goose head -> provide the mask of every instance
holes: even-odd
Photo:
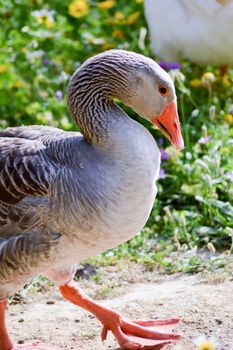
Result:
[[[132,108],[142,117],[158,127],[175,148],[181,150],[184,146],[184,144],[181,132],[179,118],[177,108],[177,100],[173,81],[168,73],[161,68],[158,64],[148,57],[142,56],[144,65],[134,66],[131,72],[130,93],[126,94],[123,93],[121,97],[122,102]]]
[[[97,133],[101,134],[107,127],[106,111],[109,110],[111,116],[114,116],[113,107],[114,109],[113,98],[118,98],[126,105],[130,106],[142,117],[156,125],[174,146],[178,149],[182,149],[184,145],[180,128],[174,83],[168,73],[163,70],[156,62],[149,58],[133,52],[122,50],[109,50],[88,59],[74,74],[69,85],[68,94],[68,103],[74,119],[87,139],[93,140]],[[98,134],[97,140],[101,139]]]

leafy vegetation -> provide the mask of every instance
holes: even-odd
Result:
[[[219,257],[214,257],[215,251],[232,253],[233,229],[233,107],[233,70],[224,73],[214,66],[199,67],[189,62],[181,62],[181,68],[169,69],[176,84],[180,114],[186,149],[182,153],[178,153],[171,148],[158,131],[137,117],[132,111],[125,107],[126,112],[144,124],[156,138],[161,149],[162,159],[162,168],[158,185],[158,195],[150,218],[142,233],[129,242],[101,256],[101,263],[112,261],[125,257],[145,263],[156,264],[170,271],[182,270],[191,271],[206,265],[206,261],[196,253],[196,248],[209,248],[212,257],[211,266],[220,266]],[[87,58],[94,54],[110,48],[120,48],[136,51],[152,57],[149,46],[149,39],[143,14],[143,0],[137,0],[129,2],[110,0],[99,1],[91,0],[65,0],[61,2],[53,0],[48,2],[43,0],[0,0],[0,15],[1,21],[0,42],[1,46],[0,57],[0,127],[34,124],[49,124],[69,130],[75,129],[67,109],[65,96],[67,83],[74,70]],[[186,252],[194,252],[186,258]]]

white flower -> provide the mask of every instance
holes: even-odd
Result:
[[[226,226],[226,230],[230,237],[231,236],[233,239],[233,228],[227,227]]]
[[[173,81],[179,81],[184,82],[185,78],[185,77],[183,73],[181,73],[179,69],[173,69],[169,71],[169,75],[170,75]]]
[[[200,350],[215,350],[216,348],[217,343],[215,338],[211,337],[209,338],[204,335],[202,335],[198,337],[194,340],[194,342],[197,346],[197,349]]]
[[[191,113],[191,117],[197,117],[199,114],[199,110],[198,109],[194,109]]]
[[[33,14],[31,15],[37,18],[43,17],[48,18],[52,20],[53,20],[53,18],[56,12],[54,10],[50,10],[50,11],[47,9],[43,9],[34,11],[30,14]]]
[[[185,156],[187,160],[191,160],[192,158],[192,153],[188,152],[187,151]]]
[[[209,117],[212,121],[214,119],[216,111],[216,108],[213,104],[211,107],[210,105],[209,112]]]

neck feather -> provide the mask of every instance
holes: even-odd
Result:
[[[113,98],[117,98],[125,100],[129,94],[130,88],[131,67],[130,67],[123,63],[113,55],[98,55],[85,62],[74,74],[71,80],[68,91],[68,102],[70,110],[75,121],[84,136],[89,142],[96,143],[104,142],[108,136],[109,119],[113,119],[115,115],[116,106],[113,101]],[[119,108],[117,113],[116,113],[119,119]]]

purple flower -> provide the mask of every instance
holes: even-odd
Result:
[[[48,58],[43,58],[43,61],[44,65],[49,65],[50,62]]]
[[[202,136],[198,141],[199,144],[204,144],[208,143],[208,142],[211,138],[211,136]]]
[[[56,91],[55,95],[57,98],[57,99],[59,102],[62,101],[63,97],[62,91],[58,90],[59,91]]]
[[[229,110],[230,111],[228,112],[233,114],[233,105],[231,105]]]
[[[163,161],[167,161],[169,159],[170,155],[162,148],[160,148],[161,160]]]
[[[165,170],[161,168],[159,172],[159,179],[165,179],[166,176],[165,171]]]
[[[158,139],[160,140],[158,141],[159,145],[163,145],[164,143],[164,139],[162,137]]]
[[[160,61],[159,63],[160,67],[166,70],[179,69],[181,68],[181,64],[178,62],[172,62]]]

